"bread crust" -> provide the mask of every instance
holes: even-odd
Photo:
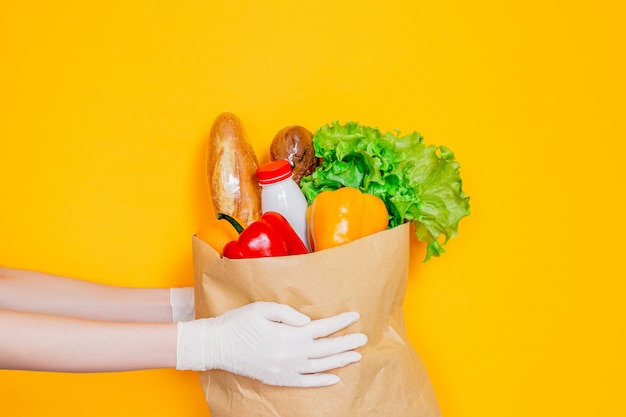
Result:
[[[299,185],[302,177],[309,175],[314,171],[318,164],[318,158],[315,157],[315,151],[312,138],[313,136],[311,132],[302,126],[296,125],[289,125],[277,132],[272,141],[270,147],[270,157],[272,161],[277,160],[286,159],[292,164],[294,181]]]
[[[261,215],[261,190],[256,175],[258,160],[248,138],[242,122],[233,112],[223,112],[216,117],[211,128],[209,137],[206,167],[207,171],[207,179],[215,213],[225,213],[248,225],[258,219]]]

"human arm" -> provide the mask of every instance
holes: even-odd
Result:
[[[273,303],[257,302],[231,310],[218,317],[177,323],[126,323],[95,321],[34,313],[0,310],[0,369],[69,372],[108,372],[163,368],[175,368],[181,370],[198,370],[218,369],[257,379],[266,384],[301,387],[330,385],[339,382],[339,376],[325,372],[361,360],[361,355],[354,351],[368,340],[364,334],[356,333],[333,337],[327,337],[358,320],[358,313],[345,313],[315,321],[285,305]]]
[[[107,285],[40,272],[0,267],[0,309],[58,315],[102,321],[137,322],[168,322],[193,319],[193,290],[189,288],[135,288]]]
[[[0,369],[66,372],[109,372],[164,368],[173,368],[176,364],[176,339],[177,328],[175,323],[127,323],[96,321],[35,313],[0,310]]]

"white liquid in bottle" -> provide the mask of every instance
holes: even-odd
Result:
[[[284,216],[310,252],[308,238],[306,216],[308,205],[307,201],[298,185],[293,179],[292,168],[290,164],[287,160],[278,160],[260,166],[257,170],[257,178],[262,188],[261,201],[262,214],[270,211],[277,212]]]

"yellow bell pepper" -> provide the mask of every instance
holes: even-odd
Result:
[[[207,243],[223,256],[223,252],[224,246],[229,242],[238,240],[240,231],[235,228],[229,221],[224,218],[218,216],[207,221],[201,226],[196,234],[197,237]]]
[[[356,188],[344,187],[331,191],[324,191],[317,195],[309,208],[308,216],[309,236],[312,250],[317,251],[330,248],[344,244],[386,229],[388,225],[388,212],[382,199],[376,196],[362,192]]]

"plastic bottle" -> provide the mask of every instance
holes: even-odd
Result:
[[[297,183],[293,180],[292,165],[286,160],[278,160],[260,166],[257,170],[257,176],[259,183],[262,188],[261,199],[261,207],[262,213],[273,211],[282,214],[287,220],[301,239],[310,252],[307,229],[306,214],[308,204],[306,199]]]

